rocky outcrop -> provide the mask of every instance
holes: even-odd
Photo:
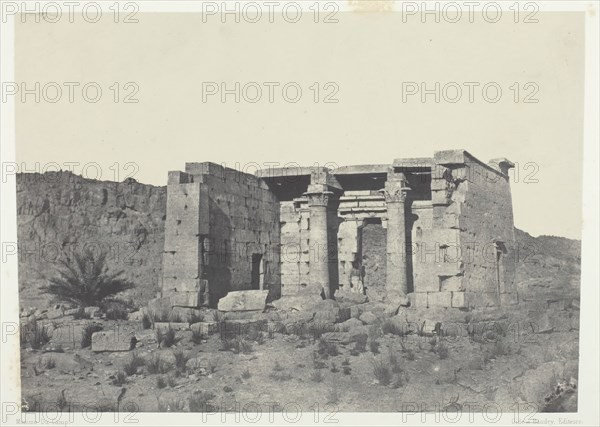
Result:
[[[114,182],[90,180],[68,172],[50,172],[43,174],[17,174],[17,207],[19,258],[19,278],[21,307],[49,307],[49,296],[38,293],[39,287],[56,274],[61,262],[71,259],[74,252],[86,248],[108,251],[107,262],[111,271],[123,270],[125,276],[137,286],[125,295],[140,305],[154,297],[159,289],[159,280],[161,276],[166,204],[166,188],[142,184],[130,178],[122,182]]]

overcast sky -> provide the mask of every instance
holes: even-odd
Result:
[[[337,24],[316,23],[304,18],[298,23],[221,24],[217,19],[203,22],[199,14],[138,14],[139,24],[116,24],[107,19],[92,25],[81,20],[51,24],[18,24],[16,28],[16,80],[27,84],[55,82],[65,89],[58,102],[32,102],[32,97],[17,102],[17,160],[33,170],[36,164],[96,163],[102,166],[102,179],[112,180],[116,169],[120,170],[119,180],[134,170],[137,181],[164,186],[168,170],[183,170],[185,162],[212,161],[236,168],[252,163],[262,166],[275,163],[347,165],[391,163],[394,158],[432,156],[435,150],[464,148],[483,161],[503,156],[518,164],[512,182],[515,225],[533,235],[551,234],[580,239],[583,117],[583,15],[574,13],[539,13],[539,24],[515,24],[510,17],[497,22],[422,24],[416,19],[403,23],[398,13],[343,14]],[[94,81],[103,91],[96,104],[83,99],[81,86]],[[423,82],[432,90],[440,82],[440,103],[429,94],[423,103],[420,94],[406,95]],[[240,103],[230,94],[223,104],[219,93],[209,94],[223,82],[231,89],[240,81]],[[69,103],[66,82],[76,82],[73,103]],[[299,102],[291,102],[297,87],[303,89]],[[248,82],[256,82],[262,89],[262,97],[255,102],[257,86]],[[269,102],[268,82],[272,82],[274,102]],[[493,102],[497,86],[503,91],[497,102]],[[52,87],[47,86],[47,99],[55,96]],[[95,169],[87,168],[85,176],[95,177]],[[469,102],[469,84],[473,89],[474,102]],[[123,103],[125,95],[140,102]],[[135,162],[135,169],[125,169],[126,162]],[[462,96],[455,102],[457,95],[456,86],[462,89]],[[90,99],[95,96],[93,86],[87,90]],[[289,82],[288,88],[286,101],[282,88]],[[324,103],[325,97],[338,103]]]

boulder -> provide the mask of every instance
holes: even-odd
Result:
[[[91,307],[86,307],[84,308],[84,312],[87,316],[92,317],[100,317],[101,315],[101,311],[99,307],[93,306],[89,306]]]
[[[189,330],[190,328],[189,324],[184,322],[155,322],[154,325],[154,329],[157,330],[167,330],[169,327],[175,330]]]
[[[91,350],[95,352],[102,352],[109,351],[113,352],[124,351],[130,351],[135,347],[137,340],[134,336],[123,333],[124,332],[117,329],[116,330],[100,331],[92,334]]]
[[[359,320],[365,324],[369,325],[378,322],[379,318],[376,315],[369,311],[370,312],[364,312],[364,313],[360,315]]]
[[[313,319],[315,322],[326,323],[338,323],[346,321],[350,318],[350,309],[341,307],[336,301],[329,299],[327,300],[322,300],[310,309],[315,314]]]
[[[368,301],[368,297],[366,295],[355,292],[346,291],[342,290],[338,290],[335,294],[336,301],[345,303],[349,303],[355,305],[364,303]]]
[[[134,312],[128,313],[128,317],[127,317],[129,321],[141,321],[143,316],[143,312],[140,310]]]
[[[259,310],[262,311],[265,309],[266,301],[269,291],[267,290],[245,290],[241,291],[231,291],[225,296],[220,299],[218,303],[218,310],[223,311],[255,311]]]
[[[338,325],[338,329],[343,332],[346,332],[350,330],[355,327],[362,327],[363,325],[362,321],[361,320],[355,318],[351,318],[343,322]]]

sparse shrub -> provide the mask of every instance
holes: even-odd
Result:
[[[90,313],[86,313],[83,307],[80,307],[78,311],[73,314],[73,318],[74,320],[91,319],[91,315]]]
[[[39,366],[44,369],[48,369],[46,370],[52,369],[56,367],[56,363],[55,359],[50,356],[48,357],[40,358],[38,361],[38,366]]]
[[[339,355],[339,351],[336,344],[331,342],[328,342],[322,339],[319,340],[318,349],[318,353],[321,355],[326,357],[331,356],[335,356]]]
[[[82,333],[81,343],[81,348],[90,347],[93,333],[98,332],[103,330],[103,326],[101,324],[92,322],[86,322],[83,328]]]
[[[74,304],[80,307],[99,306],[104,299],[134,287],[133,283],[122,278],[123,270],[109,275],[106,263],[107,251],[96,255],[89,249],[80,253],[76,253],[73,259],[61,262],[62,268],[57,271],[58,276],[50,279],[48,286],[42,287],[42,292],[50,294],[60,301]]]
[[[184,408],[184,403],[182,400],[174,399],[158,399],[158,412],[183,412]]]
[[[184,319],[180,311],[174,310],[172,310],[169,314],[167,320],[169,322],[177,323],[181,323],[185,320]]]
[[[122,301],[118,300],[111,300],[110,302],[101,304],[101,310],[105,313],[106,319],[111,320],[127,320],[129,313],[129,309],[128,304]]]
[[[502,340],[499,340],[490,345],[488,353],[489,353],[489,358],[496,358],[510,354],[510,348],[508,344]]]
[[[440,343],[435,347],[435,351],[436,353],[440,359],[444,359],[448,358],[449,354],[449,350],[447,346],[444,342],[440,341]]]
[[[251,376],[251,374],[248,368],[246,368],[242,373],[241,375],[243,379],[249,379]]]
[[[265,341],[265,338],[263,333],[261,331],[257,336],[255,342],[259,345],[263,345]]]
[[[385,334],[391,334],[399,336],[404,336],[405,334],[404,330],[395,322],[390,319],[387,319],[383,322],[382,327],[382,333]]]
[[[162,389],[166,387],[167,385],[167,383],[163,376],[158,376],[156,379],[156,386],[158,389]]]
[[[379,354],[379,350],[380,344],[378,341],[374,340],[373,340],[369,342],[370,350],[373,354]]]
[[[56,402],[56,406],[62,411],[69,406],[69,403],[67,398],[65,394],[65,389],[63,389],[59,394],[57,397]]]
[[[332,362],[330,370],[333,373],[335,373],[339,372],[339,369],[338,369],[336,364],[333,362]]]
[[[237,346],[237,353],[242,352],[240,353],[248,354],[252,352],[253,351],[253,347],[251,342],[250,342],[244,338],[239,338],[241,339],[236,340]]]
[[[319,383],[323,381],[324,377],[321,371],[319,370],[315,370],[311,373],[310,377],[311,381]]]
[[[274,370],[270,373],[269,377],[274,380],[277,381],[286,381],[292,379],[291,375],[285,372],[282,371],[284,371],[284,367],[277,361],[276,361],[272,369]]]
[[[194,391],[188,399],[189,411],[192,412],[214,412],[215,410],[214,406],[210,402],[215,396],[211,392],[198,391]]]
[[[157,328],[155,334],[156,332],[157,343],[158,341],[159,346],[166,347],[168,348],[173,346],[177,341],[176,331],[169,325],[166,330],[161,328]]]
[[[149,329],[153,327],[153,322],[150,315],[147,313],[143,313],[142,320],[141,319],[143,329]]]
[[[218,361],[214,359],[210,359],[208,363],[208,369],[211,374],[216,372],[218,367]]]
[[[348,357],[346,357],[342,363],[342,366],[348,366],[350,365],[350,361]]]
[[[29,323],[25,331],[25,339],[33,350],[37,350],[42,348],[42,347],[50,342],[51,336],[48,325],[44,325],[35,319]]]
[[[176,380],[174,375],[169,375],[167,378],[167,385],[172,388],[174,388],[177,384]]]
[[[145,365],[145,360],[140,356],[136,353],[132,353],[129,359],[125,364],[123,369],[125,373],[129,376],[136,374],[139,367],[141,367]]]
[[[389,385],[392,377],[390,370],[385,363],[380,360],[376,360],[373,364],[373,372],[375,377],[378,381],[380,385],[384,385],[385,386]]]
[[[368,337],[366,334],[360,334],[362,335],[358,335],[355,339],[354,349],[355,353],[362,353],[366,351],[366,348]]]
[[[407,349],[406,352],[406,356],[407,360],[408,360],[412,361],[416,359],[416,357],[415,352],[411,349]]]
[[[192,335],[191,339],[194,344],[201,344],[202,342],[205,338],[203,334],[201,333],[200,329],[195,329],[192,331]]]
[[[181,372],[185,372],[186,370],[186,365],[189,359],[190,359],[189,355],[185,353],[182,349],[179,349],[173,352],[173,353],[175,360],[175,366],[177,370]]]
[[[334,404],[338,403],[340,398],[340,394],[337,387],[334,385],[329,388],[327,395],[327,403],[330,404]]]
[[[326,363],[321,360],[317,351],[314,351],[312,355],[313,361],[313,365],[314,369],[322,369],[327,367]]]
[[[437,343],[437,338],[438,337],[434,336],[430,338],[429,343],[431,348],[429,349],[433,352],[435,352]]]
[[[205,318],[205,313],[194,310],[191,310],[189,314],[189,323],[192,324],[200,322],[203,322]]]
[[[344,366],[342,369],[343,374],[346,375],[350,375],[351,372],[351,368],[348,366]]]
[[[169,371],[171,367],[171,365],[165,361],[157,354],[153,354],[147,362],[146,364],[146,368],[149,374],[163,374]]]
[[[388,357],[389,365],[390,366],[393,373],[398,373],[402,371],[402,369],[400,365],[400,361],[395,353],[391,352]]]
[[[127,374],[123,371],[119,371],[115,374],[115,378],[112,380],[112,384],[116,386],[123,386],[127,381]]]
[[[53,351],[57,353],[64,353],[64,349],[62,345],[62,344],[59,343],[55,345]]]

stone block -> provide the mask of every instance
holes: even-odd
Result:
[[[129,351],[135,348],[136,342],[135,336],[129,335],[118,329],[114,330],[94,332],[91,338],[91,350],[96,352],[115,351],[113,352],[122,351]]]
[[[371,312],[365,312],[360,315],[359,320],[368,325],[376,323],[379,319],[376,315]]]
[[[268,290],[247,290],[243,291],[238,291],[230,292],[219,300],[218,305],[218,309],[221,311],[249,311],[258,310],[263,311],[265,308],[267,296],[269,292]]]
[[[199,293],[195,292],[176,292],[169,295],[172,306],[189,307],[200,307],[200,297]]]
[[[494,307],[499,305],[498,297],[496,293],[489,293],[465,292],[465,298],[467,307],[472,308]]]
[[[441,283],[441,291],[463,291],[464,289],[463,280],[464,276],[440,276],[439,279]]]
[[[454,308],[466,308],[468,307],[464,292],[452,291],[451,294],[452,292],[451,306]]]
[[[428,308],[437,307],[445,307],[443,308],[451,307],[452,293],[443,291],[441,292],[428,292],[427,296],[428,302]]]
[[[198,322],[190,325],[191,332],[199,333],[204,336],[207,336],[211,334],[217,333],[219,330],[219,323],[215,322]]]
[[[95,306],[89,306],[91,307],[86,307],[84,308],[84,312],[87,316],[92,317],[100,317],[102,313],[101,312],[100,308]]]
[[[364,303],[368,301],[368,297],[366,295],[355,292],[346,291],[342,290],[338,290],[335,294],[335,299],[340,302],[348,303],[352,303],[353,305],[360,304]]]
[[[427,308],[428,300],[427,302],[428,296],[429,295],[425,292],[414,292],[416,293],[411,293],[408,295],[411,305],[411,307],[416,308]]]
[[[155,322],[154,325],[154,329],[164,331],[169,329],[170,328],[174,330],[187,330],[191,329],[189,323],[185,322]]]
[[[515,292],[511,293],[504,293],[500,294],[501,301],[501,305],[503,306],[514,305],[518,304],[518,294]]]

